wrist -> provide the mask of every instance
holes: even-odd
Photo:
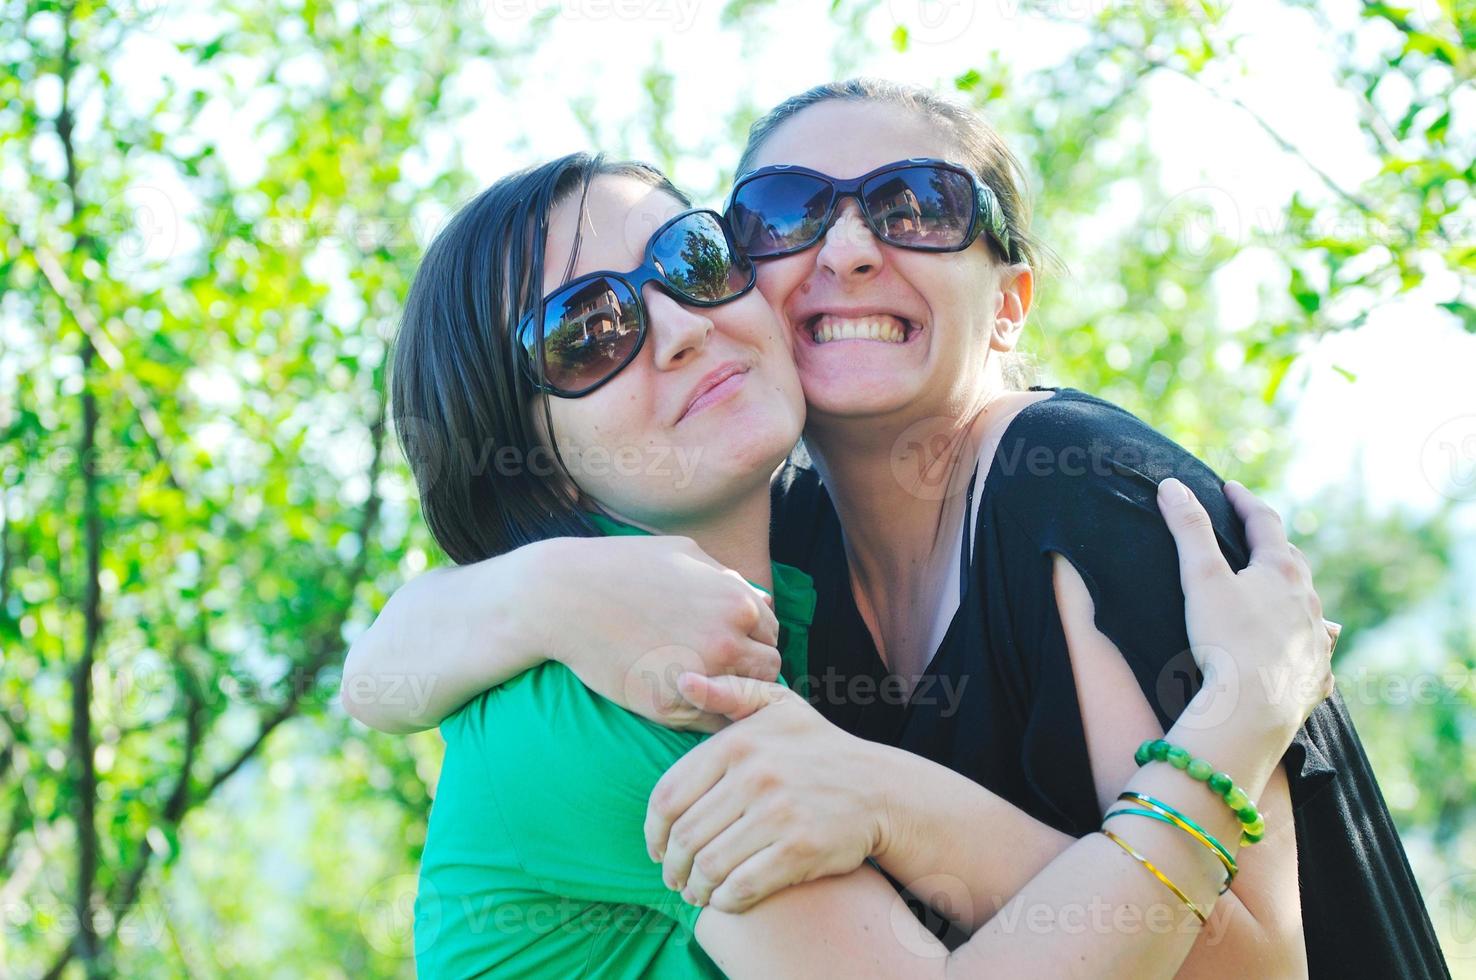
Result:
[[[871,848],[869,856],[885,866],[889,855],[894,854],[900,849],[906,823],[905,811],[908,799],[900,790],[907,784],[907,779],[899,764],[905,761],[906,752],[857,737],[859,758],[865,774],[862,784],[865,792],[865,810],[871,826]]]
[[[545,660],[553,660],[571,667],[569,650],[559,640],[559,632],[552,627],[562,614],[548,608],[548,597],[575,594],[565,591],[557,579],[568,558],[564,553],[571,538],[552,538],[526,544],[508,553],[506,557],[511,563],[512,582],[518,583],[514,589],[506,589],[507,581],[487,584],[503,589],[504,603],[503,614],[506,623],[505,642],[509,643],[519,665],[525,670]]]
[[[1239,696],[1223,693],[1219,696],[1233,698],[1230,707],[1214,706],[1204,709],[1197,722],[1190,722],[1191,713],[1200,707],[1193,702],[1164,738],[1227,773],[1239,784],[1248,787],[1253,796],[1258,795],[1290,745],[1300,724],[1277,706],[1259,698],[1247,698],[1242,691]]]
[[[1181,720],[1199,719],[1192,727],[1220,729],[1237,737],[1261,743],[1281,743],[1283,748],[1288,745],[1305,718],[1294,693],[1284,685],[1278,685],[1263,671],[1251,673],[1232,666],[1227,676],[1221,677],[1220,671],[1213,669],[1205,670],[1203,684],[1181,715]]]

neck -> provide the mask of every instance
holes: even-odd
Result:
[[[718,563],[737,572],[750,582],[772,591],[773,581],[769,543],[771,503],[768,482],[764,478],[754,488],[737,499],[725,502],[722,507],[696,514],[682,515],[647,528],[658,533],[689,537],[709,556]]]
[[[927,422],[812,418],[804,439],[835,505],[843,526],[846,547],[856,585],[874,597],[897,586],[903,589],[934,572],[940,563],[952,561],[954,541],[961,527],[967,488],[988,432],[995,398],[987,393]]]

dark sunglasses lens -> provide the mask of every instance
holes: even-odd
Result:
[[[808,246],[819,238],[833,196],[828,183],[812,176],[801,174],[774,173],[760,176],[743,184],[734,195],[728,217],[738,244],[751,257],[761,257]]]
[[[940,167],[916,166],[888,172],[873,179],[863,189],[865,207],[872,224],[884,241],[897,246],[945,249],[957,247],[966,239],[975,206],[973,184],[966,175]]]
[[[664,230],[652,244],[653,259],[674,289],[696,302],[711,303],[736,297],[748,286],[752,278],[751,265],[746,257],[734,251],[722,225],[715,214],[699,212],[686,216]]]
[[[549,297],[546,304],[543,349],[546,382],[563,392],[579,392],[609,377],[628,361],[638,342],[640,319],[638,303],[628,287],[621,281],[604,276],[565,287]]]

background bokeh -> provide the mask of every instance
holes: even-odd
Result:
[[[1476,977],[1476,310],[1476,8],[1471,1],[861,0],[796,5],[765,0],[216,0],[0,1],[0,976],[409,976],[413,878],[439,756],[438,736],[385,737],[348,721],[336,699],[342,654],[399,582],[438,562],[383,415],[384,356],[416,258],[449,210],[503,171],[559,153],[593,147],[656,161],[706,203],[719,200],[749,121],[780,98],[825,79],[864,72],[938,86],[982,109],[1031,170],[1038,227],[1064,266],[1048,279],[1025,342],[1046,381],[1084,388],[1125,405],[1280,506],[1313,565],[1330,616],[1346,624],[1336,669],[1457,976]]]

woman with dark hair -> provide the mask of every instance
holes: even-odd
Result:
[[[923,90],[858,80],[815,88],[756,123],[728,209],[742,243],[758,260],[758,286],[785,326],[809,409],[805,447],[774,484],[773,554],[812,573],[819,595],[807,690],[830,726],[759,685],[689,679],[679,695],[674,680],[681,671],[772,680],[779,668],[774,617],[751,590],[688,540],[541,541],[493,560],[432,573],[403,587],[349,654],[344,702],[358,718],[389,731],[426,728],[474,693],[552,657],[605,697],[672,726],[714,730],[723,714],[749,716],[685,757],[654,795],[646,831],[671,885],[727,911],[742,910],[791,883],[842,872],[887,850],[879,828],[891,818],[960,841],[977,814],[884,776],[873,743],[902,747],[959,772],[1067,836],[1091,835],[1136,765],[1134,749],[1176,723],[1196,722],[1211,741],[1225,737],[1222,719],[1185,713],[1200,680],[1178,609],[1184,598],[1171,537],[1157,516],[1161,480],[1204,501],[1222,551],[1236,569],[1248,562],[1247,540],[1215,473],[1124,411],[1075,391],[1020,390],[1013,353],[1033,300],[1040,251],[1030,236],[1015,158],[978,117]],[[1319,707],[1259,799],[1274,829],[1211,922],[1224,941],[1196,945],[1183,971],[1242,969],[1280,974],[1445,976],[1445,969],[1396,833],[1340,701]],[[936,926],[972,925],[1015,890],[980,891],[966,884]],[[1228,699],[1290,696],[1283,674],[1216,673]],[[373,697],[377,678],[419,674],[430,697],[411,705]],[[1288,577],[1305,578],[1305,564],[1293,548],[1285,563]],[[767,786],[764,806],[750,806],[757,785]],[[1173,828],[1134,829],[1145,840]]]

